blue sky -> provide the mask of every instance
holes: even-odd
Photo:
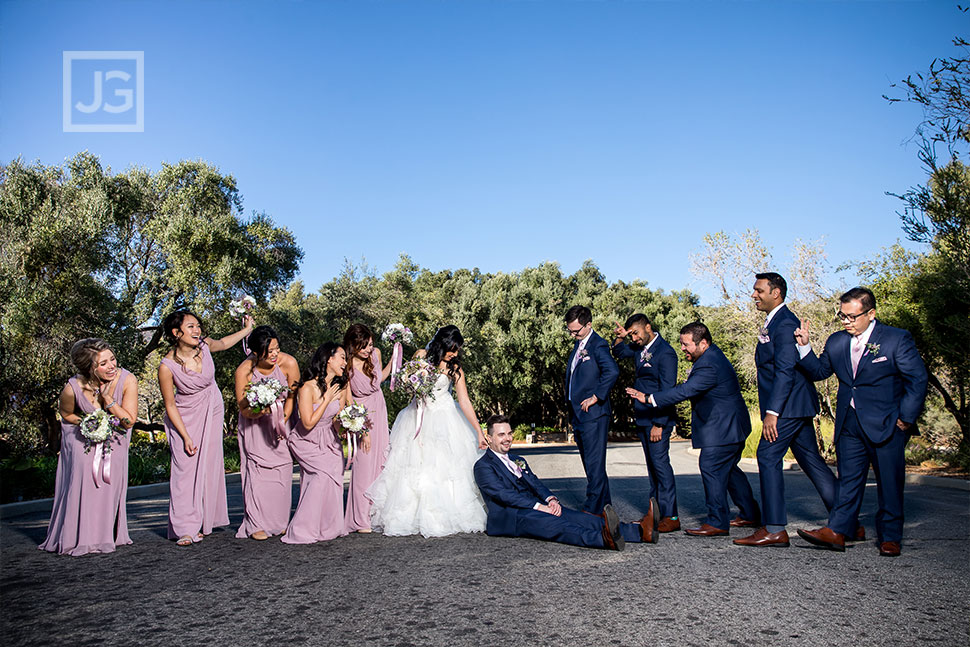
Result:
[[[202,158],[236,177],[248,212],[265,211],[294,232],[306,253],[300,276],[312,291],[339,272],[346,257],[386,272],[403,252],[432,270],[475,266],[486,272],[513,271],[551,259],[569,273],[591,258],[611,281],[640,278],[668,291],[691,287],[710,303],[716,293],[690,275],[688,257],[706,232],[758,227],[783,271],[792,240],[825,238],[832,266],[875,254],[901,237],[894,198],[884,195],[923,181],[915,143],[906,144],[921,116],[918,108],[884,101],[891,83],[927,68],[932,58],[954,54],[950,39],[966,32],[967,18],[950,2],[422,2],[78,2],[6,0],[0,4],[0,158],[56,163],[87,149],[115,170]],[[144,133],[103,133],[62,131],[62,51],[133,50],[144,52]]]

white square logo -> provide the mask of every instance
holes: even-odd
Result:
[[[63,51],[63,132],[144,132],[144,51]]]

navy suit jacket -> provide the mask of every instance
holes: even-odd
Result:
[[[658,407],[668,406],[689,399],[692,405],[691,428],[692,447],[699,448],[743,443],[751,432],[751,422],[734,367],[717,346],[712,344],[693,365],[685,382],[672,388],[652,394]]]
[[[611,414],[609,394],[619,375],[619,369],[610,352],[609,344],[596,333],[592,331],[585,347],[585,356],[578,361],[574,371],[571,370],[573,358],[579,348],[579,341],[575,343],[567,361],[565,381],[566,392],[574,417],[581,423]],[[595,394],[599,401],[584,413],[580,406],[582,402]],[[573,383],[570,391],[570,379]]]
[[[634,360],[635,378],[633,388],[645,394],[650,394],[673,387],[676,383],[678,361],[677,354],[669,344],[658,334],[649,351],[652,355],[646,363],[642,358],[643,346],[632,344],[617,343],[613,348],[613,355],[619,359],[629,358]],[[660,408],[634,400],[634,411],[637,424],[643,426],[655,426],[664,427],[676,421],[676,412],[673,406]]]
[[[778,413],[780,418],[799,418],[814,417],[820,411],[817,391],[813,382],[803,368],[798,367],[799,356],[793,331],[800,326],[800,321],[786,306],[782,306],[772,318],[767,327],[768,341],[759,341],[755,355],[761,419],[765,417],[768,410]]]
[[[897,419],[914,424],[922,411],[927,389],[927,372],[909,331],[882,324],[877,320],[854,377],[852,373],[851,354],[851,335],[843,329],[828,337],[821,357],[810,351],[799,363],[814,380],[825,379],[834,373],[839,378],[835,432],[838,439],[853,397],[857,416],[863,431],[874,443],[882,443],[894,433]],[[873,346],[878,346],[878,352],[873,352]]]
[[[508,457],[523,467],[521,477],[516,477],[492,451],[488,450],[474,465],[474,476],[487,507],[487,518],[486,531],[487,535],[506,536],[516,536],[517,510],[532,510],[536,503],[545,504],[549,497],[554,496],[531,471],[524,459],[509,452]]]

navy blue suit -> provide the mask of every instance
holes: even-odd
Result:
[[[851,359],[851,335],[845,331],[836,332],[828,338],[821,357],[810,352],[798,362],[814,380],[822,380],[835,373],[839,381],[835,433],[840,486],[836,504],[830,514],[828,526],[843,535],[852,532],[852,524],[861,507],[870,462],[876,474],[878,499],[876,526],[878,540],[900,542],[903,528],[903,490],[905,471],[904,450],[910,434],[916,431],[903,432],[896,425],[897,419],[914,425],[922,410],[927,390],[927,372],[911,336],[907,331],[882,324],[876,321],[865,350],[854,376]]]
[[[600,514],[606,504],[611,502],[605,464],[608,431],[611,415],[609,394],[619,375],[619,368],[610,353],[609,343],[592,331],[574,370],[571,365],[579,347],[579,340],[575,343],[574,348],[567,361],[565,380],[565,390],[571,413],[571,423],[588,481],[583,511]],[[581,402],[596,394],[598,401],[585,412],[581,408]]]
[[[772,443],[762,437],[757,453],[765,525],[785,526],[787,522],[784,493],[783,458],[789,447],[799,465],[812,482],[829,512],[835,504],[839,483],[819,452],[813,421],[819,410],[818,395],[813,382],[798,365],[799,355],[793,333],[800,325],[800,320],[783,304],[774,314],[768,324],[766,335],[761,336],[755,353],[760,410],[762,421],[769,410],[778,414],[777,428],[778,438]]]
[[[747,478],[737,465],[751,429],[750,419],[733,366],[716,345],[712,345],[695,361],[685,382],[672,388],[652,394],[657,407],[664,407],[689,399],[692,406],[691,438],[693,447],[701,449],[699,462],[708,510],[707,524],[723,530],[729,530],[730,519],[726,493],[730,493],[743,519],[759,522],[761,515]]]
[[[661,517],[677,517],[677,508],[675,479],[669,457],[670,436],[677,420],[674,406],[658,408],[634,399],[634,410],[638,433],[644,452],[650,484],[649,498],[657,498]],[[634,361],[635,379],[633,387],[646,395],[671,388],[676,384],[678,359],[675,351],[658,333],[647,351],[649,357],[645,358],[643,345],[617,343],[613,348],[613,354],[618,359],[628,358]],[[662,427],[661,441],[649,442],[650,430],[653,426]]]
[[[562,507],[562,514],[558,516],[534,509],[536,503],[545,504],[554,496],[533,473],[524,459],[511,453],[507,456],[518,464],[523,472],[519,478],[509,470],[492,450],[488,450],[474,465],[474,476],[487,507],[486,533],[491,536],[529,537],[585,547],[604,547],[603,534],[604,521],[602,517],[581,512]],[[641,542],[638,524],[622,523],[619,530],[627,542]]]

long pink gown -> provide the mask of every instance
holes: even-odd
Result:
[[[301,422],[297,421],[289,438],[289,445],[301,468],[301,485],[298,506],[281,541],[291,544],[304,544],[327,540],[346,535],[343,518],[343,481],[344,461],[341,443],[332,425],[333,419],[340,409],[339,399],[334,399],[327,407],[317,424],[308,431]],[[314,405],[314,411],[320,405]]]
[[[104,482],[104,468],[95,476],[94,465],[97,449],[93,447],[85,454],[85,443],[79,426],[61,421],[61,445],[56,474],[55,492],[50,522],[46,539],[38,548],[46,551],[78,556],[90,553],[109,553],[114,551],[116,546],[131,544],[126,520],[126,498],[128,474],[128,452],[131,430],[124,435],[116,434],[111,440],[112,451],[105,457],[108,462],[107,476],[111,483]],[[84,395],[77,377],[72,377],[69,381],[77,404],[76,409],[82,418],[96,409]],[[124,383],[130,373],[121,368],[117,384],[112,397],[119,403],[122,399]]]
[[[171,451],[170,496],[168,537],[173,540],[187,535],[194,541],[200,541],[199,533],[210,534],[214,527],[229,525],[223,447],[224,405],[222,395],[215,381],[215,368],[209,348],[204,343],[201,347],[202,371],[195,372],[170,359],[161,359],[172,372],[175,389],[175,403],[186,430],[197,450],[193,457],[185,453],[183,440],[166,414],[163,420]]]
[[[274,427],[274,416],[269,413],[254,419],[239,415],[238,437],[241,461],[241,481],[244,500],[244,519],[236,534],[236,538],[246,538],[261,530],[270,535],[279,535],[287,528],[292,501],[293,460],[285,438],[280,440]],[[270,375],[264,375],[254,368],[250,382],[257,382],[274,378],[285,385],[288,381],[280,366],[276,365]],[[289,433],[289,421],[282,423]],[[280,400],[281,407],[285,399],[284,395]]]
[[[364,494],[374,482],[383,470],[389,450],[389,436],[387,411],[385,399],[381,389],[381,367],[378,361],[378,352],[375,348],[371,360],[375,375],[370,379],[363,371],[354,370],[351,376],[350,385],[353,398],[367,409],[370,425],[369,434],[371,446],[368,452],[358,451],[351,462],[352,469],[345,516],[345,524],[347,532],[352,532],[362,529],[371,529],[370,512],[372,501]]]

